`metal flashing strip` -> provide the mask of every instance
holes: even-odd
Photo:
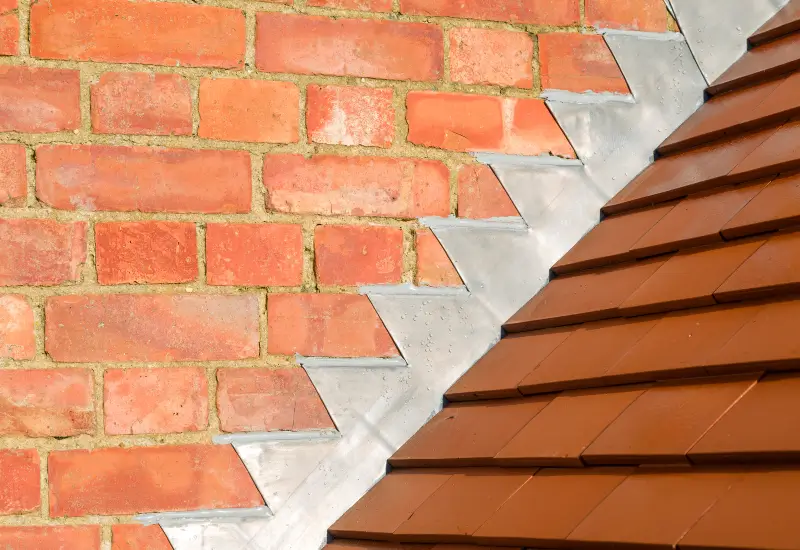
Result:
[[[143,525],[150,525],[159,524],[163,526],[176,525],[180,525],[205,522],[210,520],[224,522],[234,522],[245,521],[256,518],[262,519],[272,516],[271,510],[265,506],[252,508],[234,509],[202,510],[187,512],[166,512],[160,513],[142,514],[134,516],[133,520]]]
[[[549,155],[528,156],[520,155],[512,155],[497,153],[472,153],[478,162],[491,165],[535,166],[582,166],[583,162],[579,159],[572,159]]]
[[[419,220],[421,224],[434,230],[439,229],[478,229],[498,231],[526,232],[529,228],[522,217],[492,218],[479,220],[451,217],[446,218],[436,217],[426,217]]]
[[[311,368],[366,368],[370,369],[375,368],[404,368],[408,366],[407,363],[403,357],[392,357],[384,358],[380,357],[358,358],[311,357],[305,357],[297,353],[295,358],[298,363],[306,369]]]
[[[418,286],[410,284],[405,284],[401,285],[366,285],[359,288],[359,294],[364,295],[403,296],[460,296],[468,294],[468,290],[465,286],[449,287],[440,287]]]
[[[241,444],[263,442],[292,441],[308,441],[336,439],[342,436],[337,430],[319,430],[317,431],[304,431],[290,432],[284,431],[239,433],[214,436],[211,441],[216,444]]]
[[[606,36],[629,36],[644,40],[669,41],[674,41],[681,42],[685,41],[685,37],[681,33],[673,32],[651,32],[616,29],[612,29],[597,27],[596,29],[599,34]]]
[[[622,94],[610,92],[596,92],[588,91],[579,93],[561,90],[544,90],[541,94],[541,98],[551,101],[565,103],[581,104],[585,105],[590,104],[613,103],[627,103],[631,104],[635,103],[634,97],[630,94]]]

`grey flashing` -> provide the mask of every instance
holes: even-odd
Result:
[[[518,155],[511,155],[496,153],[472,153],[478,162],[489,165],[530,166],[582,166],[582,161],[579,159],[571,159],[549,155],[530,156]]]
[[[369,368],[404,368],[408,366],[406,361],[401,357],[392,357],[384,358],[380,357],[364,358],[345,358],[323,357],[306,357],[296,354],[296,361],[305,368]]]
[[[613,103],[624,103],[632,104],[636,101],[631,94],[623,94],[608,92],[603,92],[599,93],[590,91],[580,93],[560,90],[544,90],[541,95],[542,98],[551,101],[586,105],[590,104]]]
[[[240,433],[220,435],[213,437],[212,441],[216,444],[240,444],[264,442],[291,441],[310,441],[336,439],[342,436],[335,430],[319,430],[317,431],[305,431],[289,432],[285,431]]]
[[[451,229],[458,228],[501,231],[526,232],[528,228],[524,220],[520,217],[508,217],[484,219],[479,220],[451,217],[446,218],[436,217],[426,217],[419,220],[422,225],[432,229]]]
[[[238,509],[200,510],[188,512],[171,512],[144,514],[134,516],[133,520],[144,525],[152,525],[159,524],[163,526],[176,525],[182,525],[194,523],[201,523],[211,520],[221,522],[234,522],[245,521],[256,518],[263,518],[272,516],[272,513],[267,506]]]
[[[681,33],[673,32],[651,32],[602,28],[598,27],[597,30],[599,34],[606,36],[628,36],[644,40],[669,41],[684,42],[685,38]]]
[[[418,286],[407,284],[401,285],[366,285],[359,288],[359,294],[364,295],[403,296],[460,296],[468,294],[468,290],[465,286],[451,287],[440,287]]]

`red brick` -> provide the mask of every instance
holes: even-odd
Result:
[[[54,451],[50,453],[48,468],[51,517],[70,517],[86,515],[117,515],[159,511],[186,511],[200,509],[258,507],[264,503],[245,468],[232,446],[220,445],[184,445],[180,446],[113,448],[92,450]]]
[[[326,225],[315,228],[315,247],[316,271],[319,283],[323,285],[350,285],[399,283],[402,275],[403,233],[401,228],[374,226],[345,226]]]
[[[9,358],[19,360],[32,359],[35,354],[34,319],[33,311],[29,303],[23,296],[13,295],[0,295],[0,359]]]
[[[327,17],[271,13],[258,13],[257,18],[256,45],[256,65],[261,71],[302,74],[320,74],[402,80],[436,81],[443,73],[443,34],[441,28],[435,25],[371,19],[332,19]]]
[[[24,145],[12,144],[0,144],[0,206],[12,207],[24,205],[27,192],[26,151]]]
[[[664,2],[660,0],[585,0],[585,12],[587,24],[603,28],[627,29],[643,31],[662,32],[667,31],[667,14]]]
[[[89,295],[85,296],[63,296],[48,298],[46,303],[45,348],[54,360],[68,362],[95,361],[156,361],[231,360],[257,357],[259,352],[259,311],[258,297],[253,295]]]
[[[251,210],[251,174],[249,153],[242,151],[197,150],[142,147],[115,147],[99,145],[42,145],[37,148],[37,197],[48,205],[65,210],[93,210],[167,212],[232,213],[245,213]]]
[[[451,17],[460,17],[484,20],[506,21],[510,22],[562,26],[575,24],[580,21],[579,0],[414,0],[400,0],[400,6],[401,12],[406,14],[429,15]]]
[[[277,286],[298,286],[302,284],[303,258],[304,251],[301,225],[277,224],[209,224],[207,228],[206,247],[207,271],[208,283],[212,285]]]
[[[283,369],[234,368],[217,370],[218,383],[217,400],[221,430],[228,432],[242,432],[288,430],[293,431],[334,428],[333,423],[316,390],[304,370],[299,368]]]
[[[266,155],[264,161],[263,181],[268,193],[267,207],[272,210],[283,212],[335,215],[378,216],[401,218],[413,218],[427,216],[447,216],[449,212],[449,170],[440,161],[378,157],[344,157],[321,155],[307,159],[300,155]]]
[[[538,35],[540,56],[542,87],[546,89],[564,90],[576,92],[612,92],[625,94],[629,93],[627,84],[611,52],[602,36],[579,34],[554,33]]]
[[[389,147],[393,141],[395,130],[395,111],[392,103],[393,91],[388,88],[373,88],[309,85],[307,91],[307,103],[306,122],[309,141],[316,143]]]
[[[38,509],[40,505],[40,462],[38,452],[34,449],[28,450],[0,450],[0,472],[2,472],[3,480],[0,484],[0,515],[25,513]],[[2,532],[0,532],[0,544],[2,544]]]
[[[10,370],[0,371],[0,435],[12,435],[32,437],[65,437],[94,432],[93,378],[91,371],[82,369],[38,369],[36,370]]]
[[[306,5],[311,6],[322,7],[379,12],[392,12],[392,0],[307,0]]]
[[[156,433],[174,433],[196,431],[206,428],[208,424],[208,386],[204,369],[191,367],[172,368],[157,368],[111,369],[105,372],[104,393],[105,433],[114,435]]]
[[[172,550],[172,547],[162,528],[158,525],[151,525],[147,526],[132,524],[119,524],[117,525],[112,525],[112,545],[111,550]]]
[[[119,222],[97,223],[95,227],[96,257],[98,281],[103,284],[146,283],[174,283],[194,281],[198,275],[197,258],[196,229],[194,223],[166,222],[152,221],[154,222]]]
[[[449,34],[450,46],[450,74],[453,81],[471,84],[493,84],[531,89],[533,84],[532,75],[533,43],[529,34],[519,32],[459,27],[451,30]]]
[[[408,140],[416,144],[458,151],[487,151],[526,155],[552,154],[571,158],[575,157],[574,151],[550,112],[542,100],[509,98],[441,92],[413,91],[407,95],[407,119],[409,126]]]
[[[0,0],[0,55],[16,55],[19,51],[18,42],[19,44],[19,20],[16,12],[18,5],[17,0]]]
[[[44,58],[187,66],[243,67],[245,45],[245,18],[241,10],[163,2],[116,0],[52,0],[33,4],[30,13],[31,56]]]
[[[283,143],[297,142],[299,138],[299,112],[300,96],[298,86],[289,82],[275,82],[256,80],[226,79],[202,79],[200,83],[199,98],[200,125],[198,135],[206,138],[237,141]]]
[[[442,286],[459,286],[463,284],[461,279],[443,247],[433,233],[428,229],[416,231],[417,269],[416,284],[435,287]]]
[[[498,217],[504,217],[519,216],[519,213],[500,182],[490,167],[483,165],[465,165],[460,168],[458,175],[458,216],[466,218],[479,219]]]
[[[157,73],[133,72],[109,72],[102,75],[97,83],[91,86],[91,115],[93,131],[97,133],[162,135],[190,135],[192,131],[192,104],[191,91],[187,80],[183,76]]]
[[[366,296],[346,294],[272,294],[267,299],[268,321],[268,351],[273,354],[290,355],[297,353],[308,356],[333,357],[385,357],[398,355],[392,339]]]
[[[37,526],[0,526],[0,547],[4,549],[21,550],[100,550],[101,538],[100,526],[96,525],[64,526]]]
[[[79,128],[81,119],[80,108],[80,91],[79,72],[75,70],[66,70],[5,65],[0,67],[0,131],[39,132],[54,132]]]
[[[45,219],[6,219],[0,221],[0,264],[0,286],[27,285],[53,285],[79,280],[81,267],[86,258],[86,222],[61,223]]]

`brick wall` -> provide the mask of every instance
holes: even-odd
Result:
[[[333,424],[307,376],[293,362],[293,354],[346,357],[397,355],[397,350],[369,302],[354,291],[362,284],[460,285],[460,279],[434,236],[415,221],[420,216],[496,217],[518,214],[489,168],[475,164],[468,151],[575,156],[539,95],[543,89],[626,93],[627,87],[610,53],[592,25],[664,32],[670,24],[661,0],[217,0],[158,2],[139,0],[0,0],[0,473],[0,547],[20,549],[168,548],[161,529],[130,526],[131,515],[142,512],[259,506],[261,498],[231,447],[211,445],[211,437],[222,432],[327,429]]]

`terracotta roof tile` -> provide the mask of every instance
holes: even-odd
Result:
[[[793,71],[800,67],[800,57],[797,53],[800,48],[800,34],[795,33],[765,44],[750,50],[708,88],[709,93],[716,94],[788,73]]]
[[[800,121],[795,120],[780,127],[767,139],[752,152],[730,172],[730,178],[741,181],[744,176],[750,179],[772,175],[776,175],[783,172],[800,168]],[[797,46],[800,48],[800,41]]]
[[[756,31],[749,39],[750,44],[759,45],[765,42],[785,35],[800,30],[800,1],[796,0],[790,0],[788,4],[772,18]]]
[[[770,183],[722,228],[723,237],[730,239],[766,231],[780,229],[800,222],[800,175],[791,175],[776,179]]]

